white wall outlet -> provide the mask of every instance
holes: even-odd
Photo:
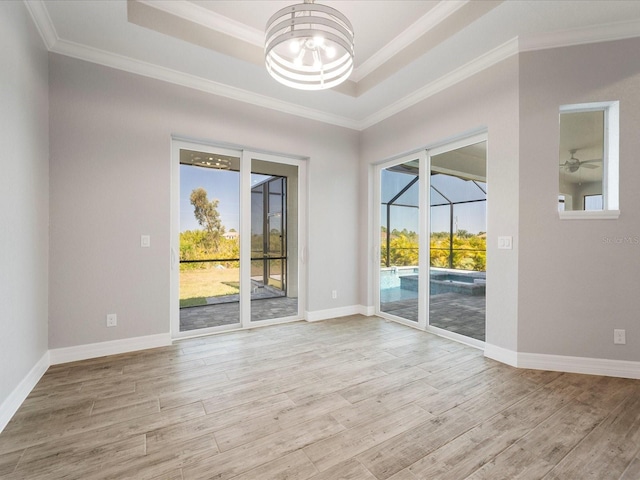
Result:
[[[332,295],[332,299],[336,299],[338,298],[338,294],[337,290],[332,290],[331,295]]]
[[[626,331],[623,329],[614,329],[614,344],[622,344],[622,345],[626,344]]]
[[[498,239],[498,248],[501,249],[512,249],[513,245],[512,236],[499,236]]]
[[[109,327],[113,327],[117,326],[117,315],[115,314],[108,314],[106,317],[106,326]]]
[[[150,235],[141,235],[141,247],[145,248],[149,248],[150,246]]]

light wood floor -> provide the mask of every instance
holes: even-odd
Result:
[[[517,369],[483,358],[480,351],[381,319],[356,316],[317,323],[295,323],[182,341],[173,346],[51,367],[0,436],[0,477],[8,479],[181,479],[292,480],[541,479],[640,479],[640,381]]]

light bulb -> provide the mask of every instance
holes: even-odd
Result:
[[[316,36],[313,37],[313,38],[315,45],[316,46],[320,46],[324,43],[324,39],[322,36],[318,35]]]

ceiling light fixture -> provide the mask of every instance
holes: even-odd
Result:
[[[267,70],[274,79],[289,87],[305,90],[320,90],[332,88],[345,81],[353,71],[354,51],[354,35],[352,25],[344,15],[335,9],[324,5],[315,4],[313,0],[304,0],[304,3],[294,5],[281,9],[270,18],[267,24],[265,38],[265,62]]]

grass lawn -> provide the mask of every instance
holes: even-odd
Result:
[[[200,305],[205,305],[207,297],[219,296],[235,294],[239,293],[239,269],[222,269],[213,268],[209,269],[187,270],[180,271],[180,307]]]

